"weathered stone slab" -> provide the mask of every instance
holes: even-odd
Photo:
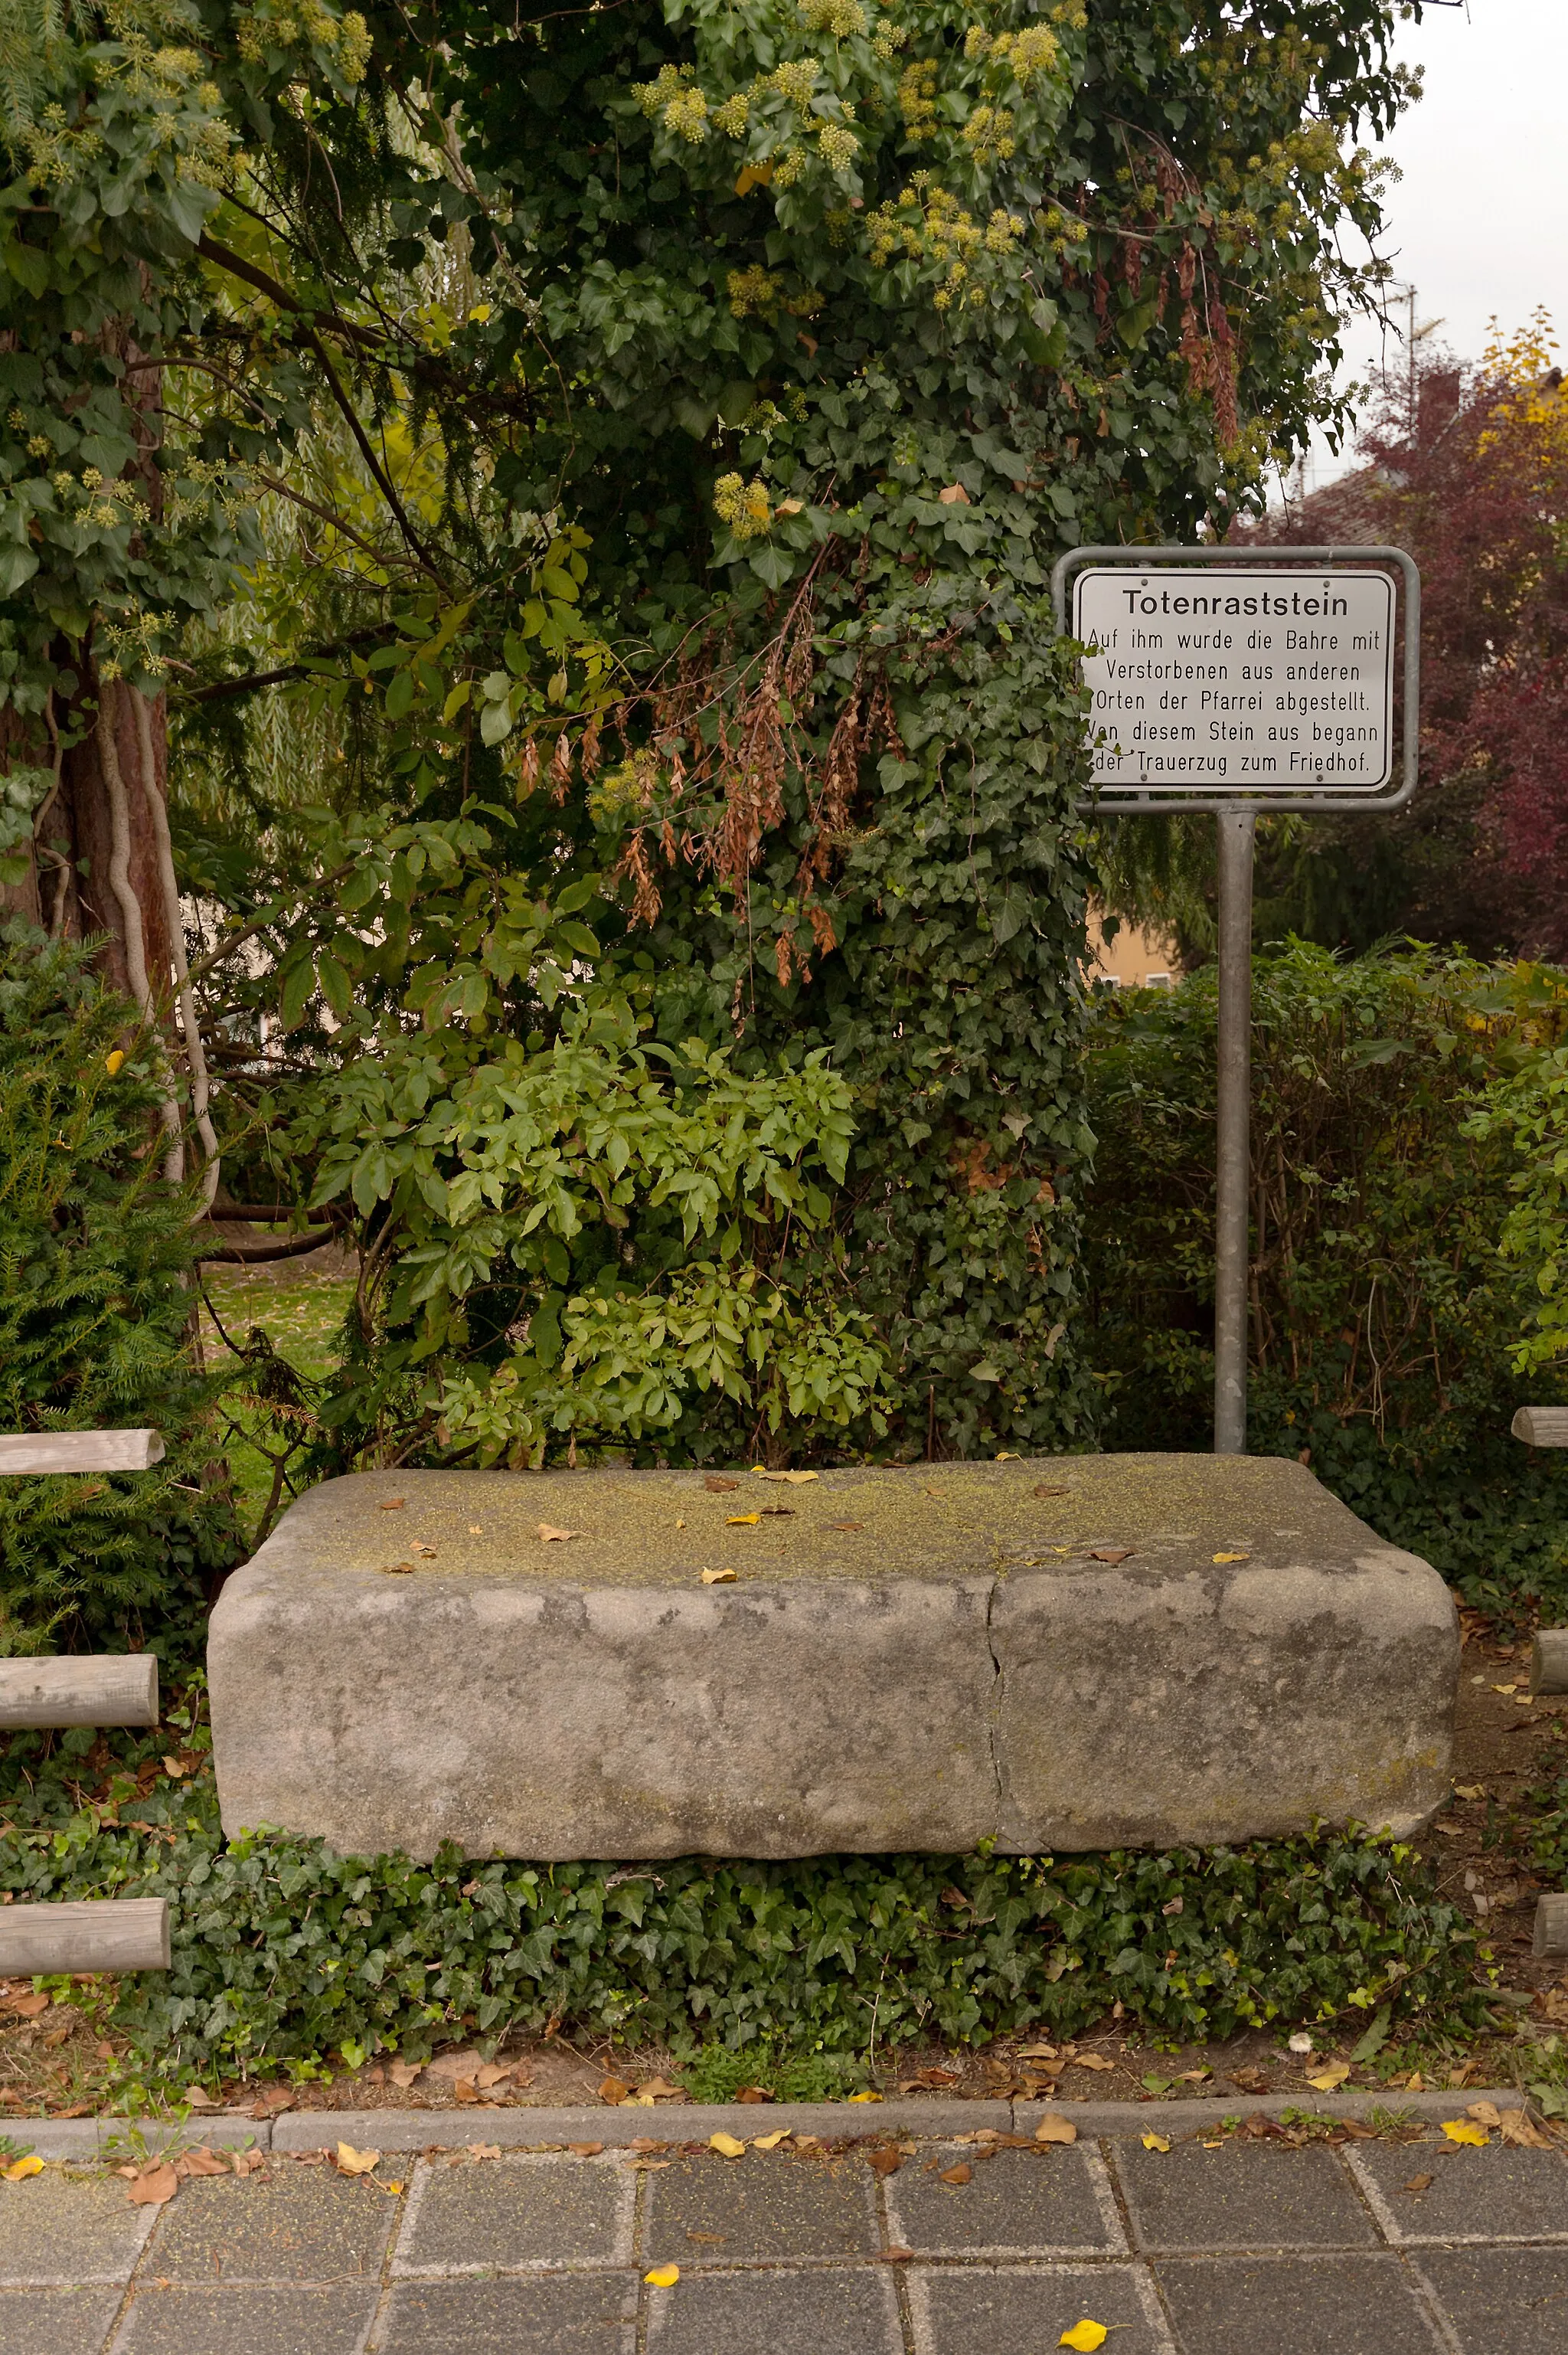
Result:
[[[965,1849],[988,1836],[1018,1851],[1234,1839],[1354,1819],[1408,1832],[1446,1798],[1458,1639],[1449,1594],[1426,1564],[1382,1542],[1294,1461],[1126,1455],[835,1471],[797,1485],[742,1471],[724,1492],[692,1472],[416,1473],[358,1475],[309,1491],[225,1593],[213,1616],[209,1657],[216,1761],[224,1823],[319,1834],[344,1851],[461,1849],[545,1859]],[[735,1583],[703,1584],[704,1570],[734,1569]]]

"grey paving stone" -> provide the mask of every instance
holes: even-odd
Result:
[[[378,2345],[382,2355],[631,2355],[635,2334],[636,2276],[556,2275],[524,2279],[399,2283],[394,2291],[389,2319]]]
[[[653,2292],[650,2307],[649,2355],[900,2355],[903,2344],[895,2288],[889,2267],[867,2265],[850,2269],[683,2275],[676,2287]]]
[[[635,2175],[624,2162],[543,2157],[463,2163],[420,2163],[398,2242],[394,2271],[400,2275],[451,2266],[498,2268],[630,2260]]]
[[[139,2288],[114,2347],[113,2355],[359,2355],[378,2298],[378,2286],[309,2286],[299,2284],[253,2284],[233,2287],[176,2286]]]
[[[911,2267],[907,2275],[917,2355],[1055,2355],[1063,2333],[1086,2318],[1114,2329],[1117,2355],[1170,2355],[1171,2345],[1150,2279],[1142,2267],[1107,2264],[1093,2267],[1016,2266],[999,2268],[970,2266],[937,2272]]]
[[[1154,2266],[1183,2355],[1440,2355],[1440,2343],[1397,2256],[1345,2252],[1330,2257],[1241,2257],[1164,2260]]]
[[[650,2176],[648,2213],[642,2239],[651,2264],[674,2261],[683,2266],[734,2264],[738,2260],[828,2259],[874,2254],[878,2246],[874,2177],[861,2158],[750,2153],[741,2161],[706,2156],[682,2159]]]
[[[1038,2151],[1002,2150],[978,2158],[973,2147],[949,2147],[935,2155],[925,2148],[886,2180],[889,2229],[893,2241],[926,2254],[1033,2256],[1091,2251],[1123,2254],[1126,2245],[1102,2163],[1089,2148],[1055,2146]],[[940,2180],[942,2170],[965,2162],[973,2169],[969,2182],[957,2187]]]
[[[152,2225],[148,2210],[131,2207],[121,2179],[73,2178],[50,2166],[41,2174],[12,2185],[0,2180],[0,2283],[53,2283],[81,2286],[127,2280]]]
[[[1376,2246],[1377,2234],[1361,2200],[1332,2151],[1319,2147],[1295,2150],[1242,2141],[1212,2150],[1200,2144],[1177,2145],[1164,2155],[1123,2142],[1113,2146],[1115,2162],[1132,2219],[1135,2240],[1149,2250],[1255,2249]]]
[[[364,2181],[300,2168],[290,2160],[275,2168],[270,2179],[196,2179],[183,2182],[177,2198],[161,2211],[148,2258],[148,2272],[181,2282],[302,2281],[323,2283],[377,2275],[396,2216],[397,2202]]]
[[[1568,2347],[1568,2250],[1510,2247],[1424,2252],[1414,2262],[1415,2269],[1425,2278],[1457,2339],[1463,2355],[1547,2355],[1547,2350]]]
[[[123,2292],[117,2286],[95,2289],[0,2291],[0,2355],[99,2355]]]
[[[1368,2146],[1355,2151],[1351,2161],[1389,2239],[1407,2244],[1431,2241],[1535,2239],[1568,2240],[1568,2160],[1555,2150],[1514,2149],[1496,2144],[1484,2150],[1422,2146]],[[1422,2173],[1433,2178],[1429,2189],[1413,2194],[1402,2187]]]

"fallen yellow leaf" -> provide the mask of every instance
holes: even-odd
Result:
[[[370,2174],[379,2163],[381,2154],[377,2151],[359,2150],[341,2140],[336,2146],[335,2161],[339,2172],[350,2176]]]
[[[746,2147],[744,2141],[720,2130],[710,2137],[708,2146],[719,2155],[730,2159],[743,2158]]]
[[[1351,2073],[1349,2064],[1341,2062],[1334,2062],[1326,2064],[1319,2073],[1309,2074],[1307,2082],[1317,2090],[1325,2094],[1332,2093],[1344,2083]]]
[[[573,1530],[554,1527],[541,1521],[537,1526],[539,1539],[543,1541],[562,1541],[575,1538],[581,1533]]]
[[[1170,2138],[1151,2131],[1144,2134],[1141,2138],[1143,2146],[1146,2149],[1161,2153],[1168,2153],[1171,2147]]]
[[[1442,2130],[1452,2143],[1461,2146],[1488,2147],[1489,2137],[1485,2127],[1464,2120],[1442,2121]]]
[[[883,2099],[882,2094],[874,2090],[863,2090],[852,2094],[849,2099],[852,2104],[880,2103]]]
[[[105,1069],[110,1076],[116,1075],[124,1063],[126,1057],[123,1050],[114,1050],[105,1058]]]
[[[1244,1561],[1250,1560],[1250,1553],[1236,1551],[1221,1551],[1213,1554],[1213,1561],[1214,1564],[1228,1564]]]
[[[1486,1796],[1485,1787],[1478,1785],[1469,1786],[1460,1785],[1454,1786],[1456,1796],[1471,1801],[1480,1800]]]
[[[760,1513],[753,1513],[726,1516],[726,1526],[755,1526],[759,1524]]]
[[[736,1572],[731,1568],[720,1568],[718,1569],[705,1569],[701,1574],[703,1584],[709,1586],[728,1582],[736,1582]]]
[[[1106,2327],[1090,2318],[1086,2318],[1061,2335],[1057,2344],[1075,2350],[1075,2355],[1090,2355],[1103,2345],[1108,2334]]]
[[[643,2277],[647,2284],[655,2287],[665,2288],[674,2286],[680,2278],[680,2269],[677,2264],[670,2264],[652,2269]]]
[[[1034,2137],[1036,2141],[1050,2144],[1072,2145],[1077,2138],[1077,2127],[1062,2115],[1053,2113],[1047,2115],[1036,2128]]]
[[[27,2154],[15,2161],[4,2169],[4,2179],[12,2182],[18,2182],[43,2173],[44,2161],[35,2154]]]
[[[817,1472],[809,1470],[764,1471],[760,1476],[774,1481],[796,1486],[817,1481],[820,1476]]]
[[[757,2149],[770,2150],[776,2147],[788,2137],[789,2129],[780,2129],[765,2136],[754,2137],[752,2147]]]

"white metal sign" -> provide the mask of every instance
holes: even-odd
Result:
[[[1152,796],[1220,792],[1266,798],[1282,793],[1351,800],[1381,791],[1393,776],[1395,583],[1391,573],[1371,570],[1301,570],[1135,566],[1124,559],[1114,565],[1086,565],[1073,579],[1072,634],[1093,648],[1083,669],[1092,697],[1093,775],[1097,787],[1130,788]]]

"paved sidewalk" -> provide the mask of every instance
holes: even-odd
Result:
[[[1568,2347],[1568,2155],[1556,2148],[1455,2148],[1429,2128],[1420,2139],[1298,2147],[1245,2138],[1176,2141],[1163,2153],[1128,2137],[1021,2147],[1015,2137],[749,2148],[738,2159],[688,2147],[383,2158],[373,2182],[287,2153],[264,2154],[251,2175],[193,2176],[163,2209],[132,2207],[123,2180],[84,2165],[0,2185],[0,2355],[1047,2355],[1085,2318],[1107,2328],[1106,2355],[1542,2355]],[[643,2276],[673,2264],[679,2280],[661,2287]]]

